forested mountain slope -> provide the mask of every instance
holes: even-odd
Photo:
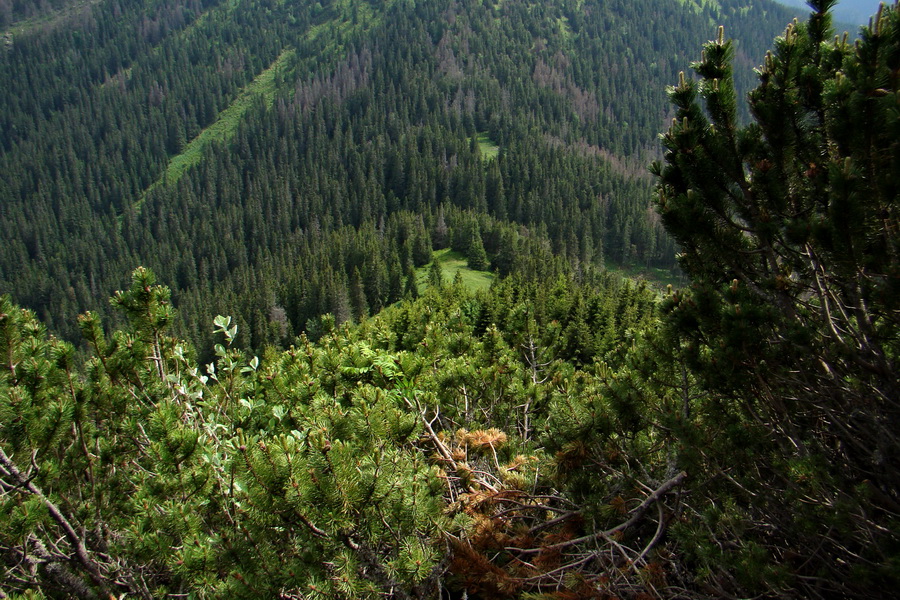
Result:
[[[616,83],[664,76],[621,45],[619,63],[600,51],[606,39],[644,44],[648,20],[615,21],[627,3],[523,4],[499,4],[346,3],[308,6],[252,3],[114,5],[74,28],[40,28],[10,46],[3,155],[4,241],[3,286],[38,303],[43,318],[80,332],[79,347],[54,335],[36,314],[0,294],[0,598],[473,599],[542,600],[768,598],[893,598],[900,583],[900,103],[900,4],[883,9],[855,42],[834,33],[829,12],[835,0],[813,0],[809,21],[790,23],[765,55],[743,106],[748,53],[722,29],[689,44],[701,57],[664,89],[671,107],[649,117],[621,93]],[[598,268],[603,262],[668,265],[660,221],[677,245],[685,285],[662,293]],[[59,315],[95,298],[128,260],[161,263],[174,291],[142,266],[108,302],[115,315]],[[639,7],[695,25],[728,3],[685,1]],[[665,115],[661,153],[646,145],[640,132]],[[598,51],[568,54],[576,40]],[[646,177],[634,164],[656,155]],[[96,60],[66,44],[97,48]],[[30,65],[30,51],[49,60]]]
[[[521,227],[515,235],[549,237],[553,252],[585,264],[619,263],[669,267],[675,250],[649,209],[645,165],[656,153],[656,136],[668,117],[661,91],[696,54],[696,40],[710,38],[719,22],[739,41],[739,65],[759,65],[764,47],[786,22],[785,13],[771,3],[622,1],[610,2],[299,2],[190,0],[140,1],[101,2],[68,26],[15,35],[0,57],[0,200],[3,208],[0,286],[70,337],[75,314],[94,307],[140,263],[151,267],[171,286],[189,337],[197,339],[215,312],[228,312],[246,319],[242,343],[258,347],[304,330],[307,321],[342,304],[355,269],[368,286],[367,302],[374,310],[398,298],[387,280],[429,260],[412,249],[418,239],[437,247],[450,241],[434,237],[442,209],[453,229],[458,211],[469,211],[490,257],[511,252],[513,233],[499,234],[507,222]],[[482,147],[500,150],[495,160],[481,154]]]

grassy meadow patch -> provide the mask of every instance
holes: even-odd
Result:
[[[483,161],[488,161],[495,159],[499,153],[499,145],[492,140],[486,132],[482,132],[477,135],[476,140]]]
[[[468,290],[477,291],[488,289],[496,276],[492,272],[471,270],[468,266],[467,260],[463,254],[448,248],[433,252],[434,259],[441,266],[444,282],[448,284],[452,283],[459,272],[464,285]],[[429,272],[431,264],[417,269],[416,276],[418,287],[420,292],[427,288]]]

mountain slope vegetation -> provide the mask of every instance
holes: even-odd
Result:
[[[628,598],[890,598],[900,583],[900,443],[898,439],[900,111],[900,7],[884,8],[855,43],[833,33],[830,0],[813,0],[809,21],[789,23],[750,80],[751,42],[766,14],[730,2],[324,2],[130,3],[119,0],[70,29],[49,27],[14,38],[7,53],[3,149],[4,247],[3,286],[35,305],[24,309],[7,293],[0,301],[0,598],[476,599],[565,600]],[[657,83],[680,55],[673,45],[692,28],[749,16],[760,19],[740,40],[697,34],[698,59],[659,90],[671,108],[634,82]],[[601,267],[671,267],[674,239],[686,287],[662,292]],[[67,315],[93,300],[129,260],[160,266],[171,285],[160,285],[152,269],[140,266],[100,310]],[[653,149],[649,131],[662,121],[662,152]],[[35,55],[34,79],[47,87],[31,89],[25,68]],[[163,175],[182,160],[180,177]]]
[[[419,267],[412,244],[422,237],[441,249],[450,239],[434,239],[439,213],[471,212],[490,259],[509,253],[512,234],[487,236],[487,230],[514,224],[518,235],[548,237],[554,253],[588,265],[674,266],[674,247],[650,209],[646,167],[668,113],[658,90],[675,78],[695,40],[708,38],[720,21],[740,40],[739,61],[748,66],[759,64],[766,44],[787,20],[775,5],[726,2],[685,7],[680,2],[364,2],[172,1],[101,3],[71,27],[15,35],[0,64],[3,85],[0,124],[4,248],[0,252],[0,287],[34,310],[55,330],[74,340],[73,317],[89,307],[109,314],[103,291],[123,287],[133,266],[145,264],[171,285],[186,337],[209,342],[208,322],[218,312],[245,316],[241,343],[259,348],[275,339],[271,313],[287,315],[287,338],[304,330],[307,322],[341,304],[354,268],[365,282],[387,278],[373,270]],[[378,262],[323,248],[322,236],[366,236],[376,230]],[[375,283],[366,297],[373,310],[399,298],[385,283]],[[265,96],[254,101],[251,82],[282,57]],[[405,211],[412,214],[415,236],[382,234]],[[479,136],[498,148],[496,161],[481,161]],[[214,141],[205,133],[225,116],[229,134]],[[301,266],[316,262],[317,277]]]

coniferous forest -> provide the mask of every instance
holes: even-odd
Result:
[[[831,21],[835,0],[810,0],[805,21],[769,0],[143,0],[0,0],[0,542],[0,598],[275,598],[520,599],[892,597],[900,581],[900,233],[900,6],[884,5],[865,28],[845,35]]]

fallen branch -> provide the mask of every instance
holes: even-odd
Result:
[[[687,473],[683,471],[664,483],[647,497],[639,506],[632,510],[632,516],[626,521],[610,529],[593,533],[588,535],[547,546],[536,548],[519,548],[507,547],[506,550],[523,554],[536,554],[547,551],[560,550],[583,543],[592,541],[598,538],[607,538],[620,531],[627,529],[636,523],[653,504],[658,501],[673,488],[679,486],[687,477]]]

